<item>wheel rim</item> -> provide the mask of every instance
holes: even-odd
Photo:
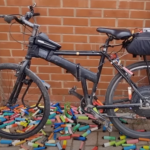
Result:
[[[126,132],[128,129],[128,134],[129,132],[131,136],[133,132],[134,134],[134,136],[138,137],[142,136],[146,137],[147,135],[147,138],[150,134],[150,132],[142,132],[142,133],[138,131],[134,131],[137,130],[144,130],[144,129],[148,131],[150,131],[150,127],[148,125],[150,122],[150,120],[147,120],[147,125],[144,119],[140,118],[136,120],[135,119],[133,124],[133,119],[131,122],[131,119],[123,119],[129,123],[127,124],[129,125],[123,124],[122,124],[120,120],[117,118],[115,118],[111,119],[110,117],[110,119],[115,126],[120,128],[121,131],[125,133],[123,134],[127,134]],[[126,85],[128,84],[124,81],[121,83],[125,83],[121,85],[123,86],[118,85],[118,82],[122,80],[122,77],[120,76],[113,85],[110,91],[109,97],[108,100],[109,100],[107,104],[112,104],[111,99],[117,99],[115,98],[114,97],[115,93],[117,95],[118,93],[118,97],[122,95],[124,96],[126,92],[126,96],[127,94],[127,89]],[[146,70],[146,66],[144,65],[145,66],[140,66],[129,69],[134,72],[135,72],[142,68]],[[118,109],[120,110],[116,113],[124,113],[128,111],[130,114],[131,116],[133,113],[132,109],[126,108],[128,110],[121,111],[124,109]],[[141,86],[144,85],[145,85],[145,81],[147,81],[146,77],[145,79],[143,74],[143,82],[144,81],[143,83],[141,82],[142,80],[137,85]],[[116,116],[116,114],[112,108],[109,112],[108,110],[109,114],[109,115]],[[126,88],[126,90],[126,91],[123,91],[123,93],[120,93],[118,89],[117,91],[116,89],[119,87],[119,88],[121,92],[122,88]],[[143,73],[143,71],[137,74],[140,75],[136,77],[137,79],[136,79],[138,82],[138,77],[140,77],[141,73]],[[115,92],[114,90],[111,90],[113,89],[115,88]],[[121,97],[124,98],[126,97]],[[124,118],[120,118],[122,119]]]
[[[19,116],[16,117],[18,118],[26,118],[25,122],[24,120],[24,125],[16,125],[16,127],[10,128],[7,127],[7,126],[4,128],[0,126],[0,132],[5,136],[10,136],[10,138],[12,138],[11,136],[18,138],[31,136],[31,131],[33,135],[33,130],[35,131],[39,130],[39,126],[41,129],[41,122],[45,120],[45,118],[43,118],[48,116],[46,115],[45,114],[45,100],[43,97],[40,102],[41,105],[36,108],[34,107],[29,107],[30,106],[34,104],[36,104],[37,100],[41,95],[41,89],[37,85],[35,86],[34,80],[32,85],[31,83],[31,85],[24,98],[24,102],[28,108],[22,107],[22,109],[17,109],[21,111],[20,112],[18,111]],[[1,69],[0,72],[0,99],[1,115],[5,114],[4,113],[1,106],[6,104],[7,101],[10,94],[9,94],[15,82],[16,76],[14,79],[14,74],[15,76],[16,72],[13,67],[12,69]],[[27,85],[24,84],[19,96],[17,103],[17,104],[21,105],[22,103],[21,99],[24,92],[27,86]],[[7,121],[12,120],[15,120],[15,123],[12,124],[14,125],[21,121],[17,121],[15,116],[15,118],[11,119],[11,115],[7,120],[4,115],[3,119],[4,117],[6,120],[3,124]],[[37,119],[40,121],[36,121],[35,117],[37,118],[40,114],[41,116],[41,118]],[[38,109],[39,111],[34,117],[33,115]],[[17,114],[13,109],[11,109],[12,113]],[[33,110],[33,108],[35,108],[35,110],[34,111],[30,112],[31,108]],[[31,79],[31,77],[27,76],[26,79]],[[23,110],[27,110],[29,114],[28,114]],[[18,131],[23,131],[22,133]],[[11,125],[11,121],[9,124]],[[7,129],[7,130],[4,129],[8,128]],[[9,129],[9,133],[8,131]]]

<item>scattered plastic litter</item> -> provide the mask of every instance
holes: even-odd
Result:
[[[6,144],[10,146],[20,146],[20,150],[28,150],[30,146],[35,150],[40,150],[45,149],[48,147],[56,147],[60,150],[65,150],[67,146],[67,140],[71,139],[80,141],[79,150],[82,150],[88,137],[90,133],[100,129],[101,126],[97,120],[91,114],[83,113],[81,107],[75,107],[68,104],[64,106],[60,106],[57,102],[56,104],[52,104],[50,108],[51,112],[47,121],[45,125],[52,127],[53,131],[49,134],[44,131],[44,129],[41,129],[40,132],[30,137],[23,140],[0,140],[0,144]],[[16,132],[20,134],[31,130],[35,128],[42,118],[40,116],[41,110],[37,108],[27,109],[22,105],[16,105],[10,108],[6,107],[0,108],[1,112],[0,117],[0,128],[6,132],[10,132],[10,129],[20,126],[24,129],[17,129]],[[121,132],[119,137],[109,136],[104,136],[103,139],[107,141],[103,145],[104,147],[115,146],[122,146],[124,150],[137,149],[135,144],[141,141],[150,141],[150,139],[143,138],[135,139],[131,139],[125,135],[124,136]],[[143,145],[140,150],[146,149],[150,149],[150,146]],[[95,102],[95,105],[103,105],[99,100]],[[127,124],[126,120],[120,118],[120,122]],[[105,126],[102,126],[102,132],[106,132],[107,130]],[[94,146],[92,150],[98,150],[98,146]],[[30,115],[31,119],[26,118],[26,115]],[[90,120],[94,123],[85,123]],[[118,137],[120,141],[116,141]],[[78,133],[83,132],[82,135]],[[104,110],[99,110],[102,112]],[[144,132],[140,130],[139,132]],[[118,109],[114,110],[117,111]]]

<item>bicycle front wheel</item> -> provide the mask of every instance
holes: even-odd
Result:
[[[110,117],[110,120],[117,129],[124,134],[130,137],[135,138],[140,138],[138,137],[146,138],[150,138],[150,109],[140,109],[139,107],[133,108],[135,107],[129,108],[119,108],[118,111],[114,109],[107,109],[107,114],[112,117]],[[105,104],[108,105],[122,104],[121,105],[132,103],[140,103],[140,99],[138,95],[132,89],[132,96],[131,100],[129,100],[128,95],[128,89],[129,85],[122,76],[118,73],[113,79],[110,83],[110,84],[107,90],[106,95]],[[147,74],[147,66],[145,62],[139,62],[126,67],[129,69],[135,74],[131,78],[131,80],[135,83],[138,88],[139,92],[150,101],[150,85]],[[121,116],[118,118],[116,117]],[[150,64],[150,62],[147,63]]]
[[[15,84],[17,79],[16,75],[19,67],[19,65],[15,64],[5,63],[7,64],[0,64],[0,117],[0,135],[3,137],[11,139],[24,139],[31,136],[35,134],[42,129],[46,122],[48,118],[50,111],[50,102],[47,90],[46,89],[41,81],[32,71],[27,68],[25,70],[25,78],[19,94],[17,97],[16,102],[12,106],[8,106],[7,104],[9,99],[10,99],[10,95]]]

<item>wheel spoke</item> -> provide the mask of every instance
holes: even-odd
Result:
[[[122,123],[119,119],[111,118],[110,119],[114,124],[117,129],[118,127],[120,131],[125,134],[132,137],[137,138],[141,137],[150,138],[150,125],[149,127],[150,120],[145,117],[144,115],[150,115],[150,113],[148,113],[149,110],[147,110],[147,114],[145,109],[141,110],[137,107],[136,108],[132,107],[133,108],[118,108],[120,109],[116,112],[115,113],[113,109],[109,110],[106,111],[108,111],[108,115],[112,116],[116,115],[115,116],[120,113],[120,116],[125,119],[128,123],[129,124],[126,124]],[[138,96],[132,88],[132,98],[130,101],[128,98],[128,90],[129,84],[118,74],[111,84],[111,88],[110,86],[109,89],[106,95],[107,104],[109,105],[113,103],[113,105],[120,104],[125,105],[123,104],[135,103],[139,103],[140,101],[139,97]],[[148,78],[146,73],[147,65],[146,67],[145,63],[140,63],[135,65],[134,65],[129,68],[134,74],[135,75],[131,77],[131,80],[137,85],[138,89],[140,92],[146,90],[148,91],[148,88],[150,91],[150,87],[148,83]],[[143,96],[147,97],[147,98],[150,102],[150,93],[148,92],[147,91],[147,95],[144,94]],[[147,131],[145,132],[139,132],[136,130],[142,130],[144,129]],[[126,118],[125,117],[127,113],[129,118]],[[135,119],[136,116],[140,116],[139,117]],[[125,115],[124,116],[122,115],[121,114],[121,113]],[[107,95],[108,93],[108,97]]]

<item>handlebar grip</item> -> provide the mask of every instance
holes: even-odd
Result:
[[[11,23],[12,20],[16,18],[15,17],[10,15],[6,15],[5,14],[4,19],[7,23]]]
[[[0,15],[0,18],[4,18],[5,15]]]
[[[40,13],[34,13],[33,16],[40,16]]]

